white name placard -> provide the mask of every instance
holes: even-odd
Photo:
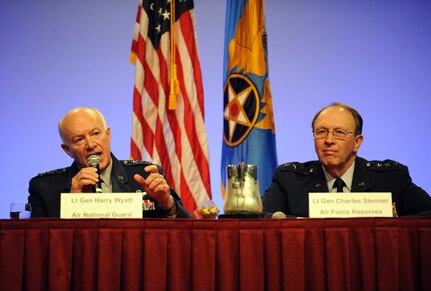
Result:
[[[379,192],[363,192],[341,193],[309,193],[309,218],[337,218],[360,217],[393,217],[392,208],[392,200],[391,193]]]
[[[119,219],[130,218],[143,218],[142,199],[142,193],[61,193],[60,218],[74,218],[78,219],[95,218],[115,218]]]

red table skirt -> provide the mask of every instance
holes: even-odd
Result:
[[[0,221],[0,290],[208,290],[427,290],[431,290],[431,218],[392,218],[385,219],[227,219],[210,221],[186,219],[76,220],[42,219]]]

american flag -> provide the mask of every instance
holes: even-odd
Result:
[[[132,45],[131,60],[136,66],[133,106],[131,150],[131,158],[137,160],[149,160],[162,165],[169,184],[181,197],[185,207],[191,212],[200,204],[211,199],[208,146],[206,133],[204,125],[204,97],[195,30],[195,17],[193,0],[178,0],[174,3],[166,0],[141,0],[138,9]],[[170,100],[170,80],[173,76],[172,63],[176,63],[179,89],[176,98]],[[171,33],[171,4],[175,5],[175,16],[174,33]],[[175,49],[171,52],[171,40]],[[169,102],[174,106],[170,110]]]

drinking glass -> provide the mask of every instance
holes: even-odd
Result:
[[[26,219],[31,217],[31,211],[32,211],[30,203],[11,203],[10,210],[10,218],[13,219]]]

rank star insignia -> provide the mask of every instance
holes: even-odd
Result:
[[[260,105],[260,101],[258,92],[252,81],[244,75],[240,74],[231,74],[225,84],[224,93],[224,140],[227,145],[233,147],[238,145],[246,138],[253,128],[259,115]]]

